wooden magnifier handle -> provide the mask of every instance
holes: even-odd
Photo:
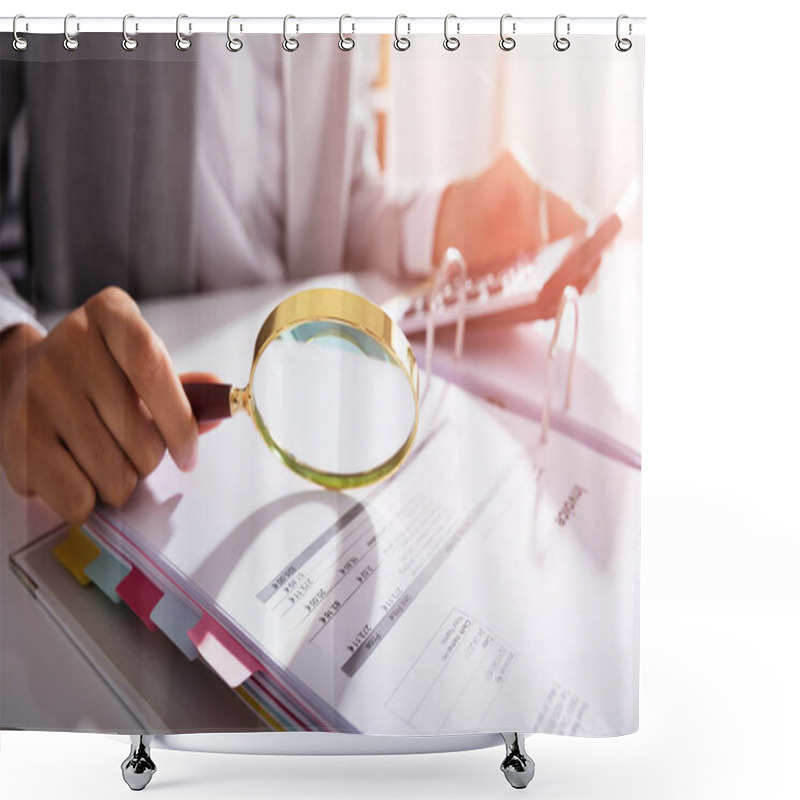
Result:
[[[195,420],[200,423],[217,421],[231,417],[231,407],[230,398],[232,386],[228,384],[199,382],[187,382],[182,385],[190,404]]]

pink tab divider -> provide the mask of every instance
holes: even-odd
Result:
[[[187,634],[203,657],[231,688],[237,688],[255,672],[263,670],[263,666],[227,631],[208,615],[204,614],[200,621]]]
[[[116,591],[119,596],[137,615],[151,631],[156,630],[156,626],[150,619],[151,613],[162,597],[164,593],[147,578],[139,569],[134,566],[131,571],[116,587]]]

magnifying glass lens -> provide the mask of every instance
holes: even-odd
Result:
[[[317,471],[339,475],[370,473],[397,455],[414,431],[416,418],[416,400],[404,370],[379,342],[356,327],[337,321],[306,321],[284,331],[262,351],[250,378],[254,417],[260,432],[285,461],[293,461]]]

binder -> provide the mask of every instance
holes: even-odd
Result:
[[[56,530],[13,556],[13,566],[149,732],[172,733],[212,730],[303,730],[400,734],[457,733],[528,727],[535,711],[538,730],[603,735],[634,730],[636,674],[633,631],[617,631],[608,621],[629,619],[636,586],[620,597],[619,574],[638,576],[638,469],[555,431],[543,445],[540,426],[434,377],[425,401],[420,440],[407,466],[383,484],[346,495],[314,490],[257,450],[263,446],[245,426],[203,436],[200,466],[191,476],[178,472],[167,459],[122,512],[100,507],[81,530]],[[259,464],[225,495],[208,484],[233,452],[240,463]],[[184,701],[162,711],[163,686],[185,686]],[[552,644],[579,616],[585,640]],[[136,655],[100,654],[110,640],[131,644]],[[261,602],[273,621],[258,627],[249,611]],[[458,477],[437,483],[443,461],[451,464]],[[255,485],[271,486],[265,504],[252,500]],[[474,485],[476,502],[447,494]],[[262,598],[244,602],[237,587],[252,593],[258,584]],[[277,613],[297,616],[299,628],[281,624]],[[585,681],[585,658],[596,663],[595,678]],[[537,523],[530,535],[520,534],[520,520]],[[619,613],[597,615],[598,599]],[[388,543],[379,557],[372,538]],[[265,574],[248,577],[248,562]],[[80,620],[89,604],[95,609],[84,623]],[[522,704],[515,680],[525,682]],[[47,587],[58,574],[56,591]],[[585,588],[575,593],[576,577]]]

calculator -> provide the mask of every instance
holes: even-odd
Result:
[[[622,228],[622,215],[626,213],[639,189],[632,183],[613,213],[581,234],[556,241],[541,248],[533,257],[523,258],[502,269],[478,275],[466,273],[455,276],[443,282],[433,277],[410,291],[393,297],[382,306],[408,336],[425,331],[432,307],[435,327],[455,326],[462,313],[472,328],[476,323],[505,324],[555,317],[564,288],[574,286],[580,293],[597,272],[604,252],[614,240]]]

